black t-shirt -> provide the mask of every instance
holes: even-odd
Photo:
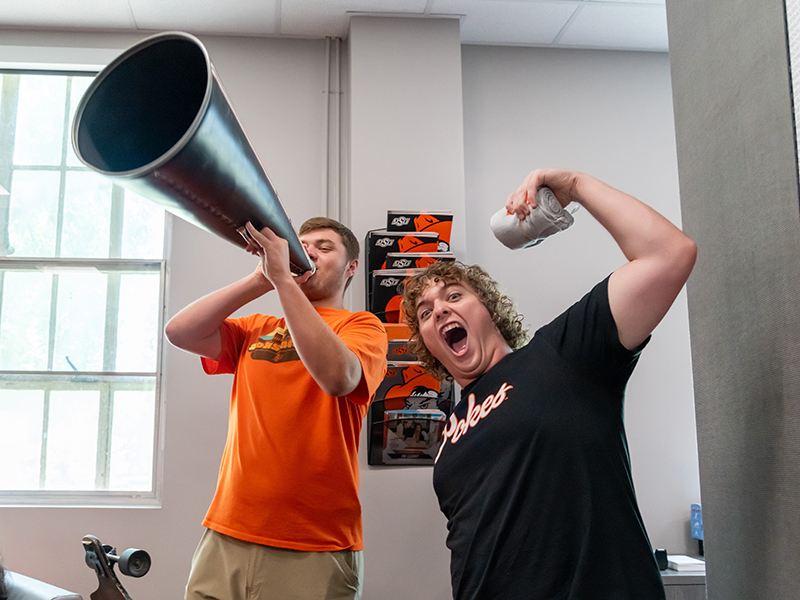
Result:
[[[664,600],[664,588],[635,498],[623,420],[624,390],[643,346],[631,352],[621,345],[609,305],[606,279],[576,304],[539,331],[525,347],[506,356],[485,374],[467,386],[445,430],[448,434],[434,468],[434,487],[447,521],[453,595],[458,600]]]

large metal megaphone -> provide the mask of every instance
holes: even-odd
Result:
[[[259,230],[266,227],[289,242],[291,269],[297,274],[314,271],[314,267],[227,98],[205,48],[196,37],[180,32],[169,32],[148,37],[127,50],[101,71],[87,90],[77,107],[72,129],[72,142],[78,158],[89,167],[131,190],[156,202],[171,212],[242,247],[246,246],[243,229],[248,220]]]

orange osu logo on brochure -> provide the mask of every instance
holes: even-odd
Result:
[[[449,245],[452,225],[452,214],[449,220],[443,220],[439,217],[427,214],[421,214],[414,219],[415,227],[416,231],[434,231],[439,233],[439,239]]]
[[[421,365],[415,364],[410,364],[401,369],[392,369],[392,376],[402,375],[402,383],[394,384],[384,392],[385,410],[405,409],[407,398],[416,397],[423,397],[438,398],[441,391],[441,383],[425,371]]]
[[[389,252],[386,256],[386,269],[408,269],[410,268],[423,269],[438,261],[455,261],[455,254],[448,252],[409,252],[405,253],[397,252]]]
[[[426,242],[415,236],[404,236],[398,240],[398,247],[401,252],[409,252],[414,249],[418,249],[421,247],[426,245]],[[429,251],[434,251],[433,249]]]
[[[410,235],[406,235],[399,238],[397,242],[398,249],[397,251],[401,253],[422,252],[437,252],[439,248],[438,238],[433,240],[423,239]],[[386,267],[385,259],[380,269],[385,269]]]
[[[440,242],[444,244],[445,249],[449,249],[453,217],[452,211],[403,211],[393,210],[387,212],[387,231],[398,231],[433,232],[438,233]]]

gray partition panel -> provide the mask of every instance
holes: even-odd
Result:
[[[707,567],[707,587],[709,600],[744,600],[800,597],[800,571],[796,568],[800,547],[800,215],[798,189],[798,164],[785,9],[782,0],[667,0],[667,6],[683,226],[699,247],[699,260],[688,286],[688,294]]]

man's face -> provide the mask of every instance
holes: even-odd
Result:
[[[318,229],[299,237],[316,268],[315,273],[306,281],[299,285],[311,303],[330,300],[340,300],[347,280],[354,273],[357,266],[357,260],[347,261],[346,249],[339,234],[329,229]]]
[[[486,307],[471,287],[463,283],[447,283],[439,281],[430,283],[417,300],[417,314],[420,335],[427,349],[439,360],[462,387],[483,374],[511,350],[504,338],[495,325]]]

